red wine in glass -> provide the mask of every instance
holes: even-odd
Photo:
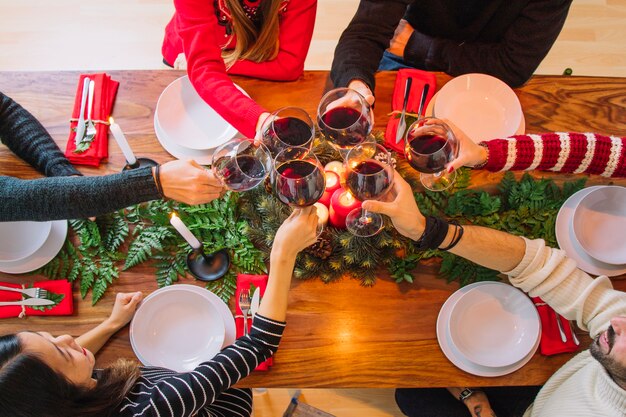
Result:
[[[444,170],[446,164],[454,159],[454,149],[450,142],[445,138],[439,135],[427,133],[422,135],[412,136],[410,133],[407,138],[407,147],[406,152],[407,160],[413,168],[420,172],[428,174],[434,174]]]
[[[264,142],[271,152],[275,154],[288,147],[296,146],[309,148],[314,137],[314,127],[302,119],[295,117],[284,117],[276,119],[269,123],[264,133]]]
[[[370,129],[369,117],[363,115],[359,110],[349,107],[336,107],[325,112],[321,117],[321,123],[318,121],[323,134],[333,143],[341,148],[351,148],[363,142],[369,133]]]
[[[387,192],[391,182],[387,171],[380,162],[373,160],[366,160],[360,162],[354,167],[347,172],[346,184],[349,189],[356,198],[361,201],[378,198]]]
[[[321,198],[325,190],[325,178],[323,173],[319,166],[309,161],[297,159],[284,162],[276,168],[277,174],[275,180],[275,190],[278,197],[283,203],[296,207],[304,207],[312,205]]]
[[[259,183],[263,181],[267,174],[266,168],[258,159],[251,155],[239,155],[233,158],[225,156],[218,159],[214,162],[214,167],[216,174],[222,181],[227,188],[234,191],[244,191],[256,187]]]

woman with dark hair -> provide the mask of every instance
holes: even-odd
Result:
[[[94,355],[114,333],[130,321],[141,298],[141,293],[118,294],[110,317],[94,329],[75,339],[67,335],[56,337],[44,332],[26,332],[0,337],[0,417],[170,416],[250,416],[252,408],[252,395],[249,389],[231,388],[276,351],[284,329],[289,287],[297,253],[316,241],[317,214],[313,207],[294,211],[277,231],[270,257],[271,266],[267,288],[248,335],[240,338],[232,345],[225,348],[211,360],[203,363],[190,372],[180,373],[158,367],[138,367],[132,362],[120,360],[108,368],[94,371]]]
[[[227,121],[247,137],[254,137],[269,113],[259,105],[236,88],[228,75],[240,75],[274,81],[293,81],[302,75],[314,28],[317,0],[174,0],[176,12],[166,27],[162,51],[164,63],[178,69],[186,69],[193,85],[200,96]]]

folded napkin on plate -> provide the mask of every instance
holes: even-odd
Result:
[[[66,157],[74,164],[94,166],[99,166],[101,160],[108,158],[108,130],[109,132],[108,120],[112,110],[119,84],[119,82],[113,80],[105,73],[97,74],[84,74],[80,76],[70,125],[71,128],[65,153]],[[75,135],[76,135],[75,129],[80,110],[81,99],[83,87],[83,81],[86,76],[94,81],[94,93],[92,119],[95,124],[97,132],[89,148],[85,152],[76,153]],[[87,118],[87,106],[86,104],[84,117]]]
[[[406,81],[409,77],[413,79],[407,104],[406,113],[412,113],[416,114],[418,111],[423,87],[428,83],[429,89],[423,111],[425,111],[430,100],[435,93],[436,87],[436,77],[434,73],[429,72],[416,69],[400,69],[397,74],[392,99],[392,109],[394,112],[391,116],[387,125],[385,136],[385,145],[390,148],[401,154],[404,154],[404,142],[396,143],[396,133],[403,104]],[[405,126],[408,130],[409,123]]]
[[[540,343],[540,353],[547,356],[568,352],[575,352],[579,347],[574,341],[572,335],[572,330],[568,320],[557,313],[539,297],[531,297],[537,309],[541,321],[542,331]],[[556,321],[558,317],[560,321],[567,340],[566,343],[562,341],[559,329]]]
[[[73,296],[71,283],[65,280],[50,280],[48,281],[42,281],[34,283],[32,287],[45,289],[49,292],[64,295],[63,299],[56,305],[49,308],[51,306],[43,306],[43,311],[31,308],[27,306],[0,306],[0,318],[6,318],[19,317],[23,314],[27,316],[67,315],[73,314]],[[0,290],[0,301],[19,301],[23,298],[21,293],[10,291]],[[16,284],[4,282],[0,282],[0,285],[20,289],[29,287]]]
[[[261,297],[263,296],[266,288],[268,277],[267,275],[257,275],[239,274],[237,277],[237,283],[235,297],[236,303],[235,310],[236,336],[238,338],[243,336],[243,324],[244,326],[243,314],[239,306],[239,296],[242,291],[249,291],[251,284],[258,288],[259,288]],[[273,365],[273,357],[271,357],[265,361],[259,364],[255,370],[264,371],[270,370],[269,367]],[[251,313],[249,313],[248,325],[248,329],[250,329],[252,324]],[[252,293],[250,293],[250,297],[252,297]]]

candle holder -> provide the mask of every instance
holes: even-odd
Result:
[[[155,161],[149,158],[139,157],[141,158],[136,158],[136,159],[135,163],[131,165],[127,163],[123,168],[122,171],[147,167],[153,167],[159,164]]]
[[[196,279],[207,282],[218,280],[226,274],[230,265],[230,258],[227,249],[222,249],[211,254],[206,254],[201,246],[199,249],[195,249],[187,256],[187,265],[191,273]]]

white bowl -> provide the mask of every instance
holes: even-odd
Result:
[[[130,339],[132,348],[139,359],[144,365],[164,367],[179,372],[189,372],[201,363],[210,360],[220,351],[224,341],[225,333],[224,321],[216,307],[203,295],[186,288],[175,288],[159,289],[149,295],[140,305],[130,325]]]
[[[585,252],[594,258],[606,263],[614,265],[621,265],[626,264],[626,188],[619,186],[608,186],[593,190],[583,197],[574,211],[573,220],[573,231],[576,239]]]
[[[169,84],[159,97],[156,107],[155,115],[164,134],[180,147],[198,151],[212,149],[230,140],[237,134],[237,130],[225,120],[199,96],[190,81],[188,76],[184,76]],[[236,86],[239,90],[243,92],[241,88]]]
[[[437,94],[437,99],[434,105],[434,113],[436,117],[450,120],[476,142],[506,137],[516,134],[522,121],[523,114],[519,100],[511,88],[499,79],[485,74],[473,73],[457,77],[445,84]]]
[[[11,262],[20,261],[32,255],[43,246],[50,233],[52,222],[19,221],[21,222],[0,222],[0,262]]]
[[[540,329],[540,322],[536,309],[530,299],[521,291],[509,285],[501,283],[491,283],[473,289],[464,294],[453,307],[450,317],[450,335],[453,346],[468,359],[477,364],[490,367],[505,367],[520,361],[529,354],[536,344]]]

